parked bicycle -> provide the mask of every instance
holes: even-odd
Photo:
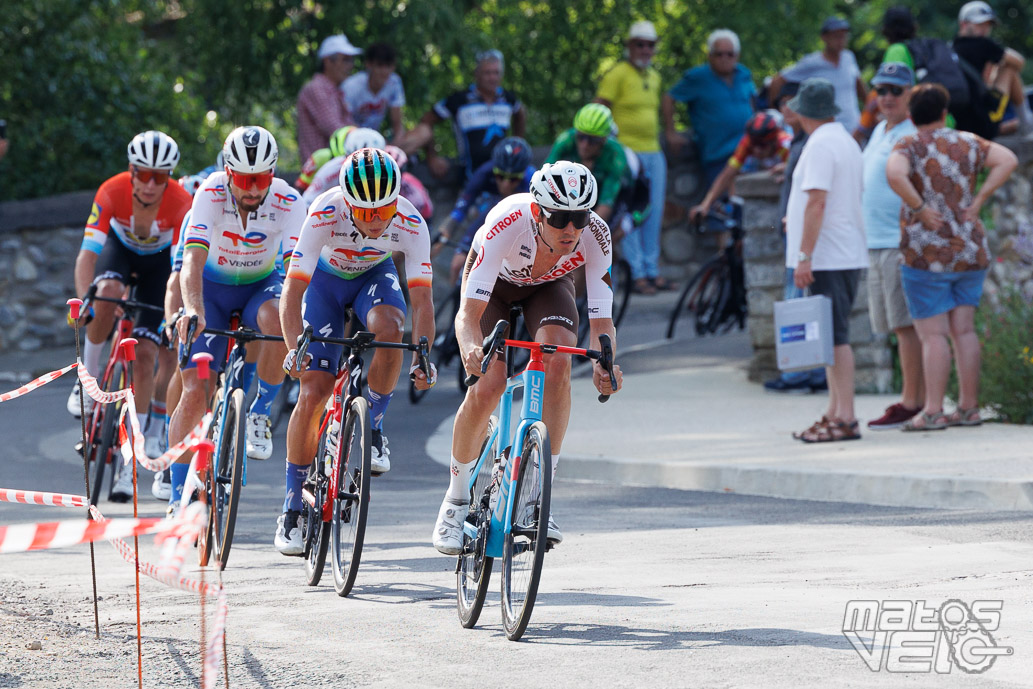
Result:
[[[687,311],[693,313],[696,335],[724,333],[736,325],[741,329],[745,328],[747,312],[747,300],[742,253],[743,230],[741,220],[741,205],[730,204],[725,210],[711,209],[695,227],[698,233],[715,228],[730,233],[731,241],[715,256],[703,265],[695,275],[684,286],[669,317],[666,335],[668,339],[673,338],[678,318]]]
[[[551,502],[551,451],[548,430],[542,420],[545,380],[543,355],[571,354],[597,360],[609,374],[611,385],[616,388],[611,340],[606,334],[600,336],[600,351],[542,343],[505,339],[511,324],[501,320],[483,343],[484,358],[481,369],[485,374],[492,359],[491,353],[506,347],[508,381],[496,415],[492,417],[469,485],[471,510],[464,524],[463,550],[457,561],[457,608],[462,625],[469,629],[476,624],[484,603],[494,559],[502,557],[501,588],[502,618],[507,637],[517,641],[526,630],[536,599],[545,553],[549,548],[547,537]],[[530,351],[530,362],[520,375],[514,376],[510,352],[515,348]],[[514,392],[523,389],[523,403],[515,427],[511,424]],[[472,385],[479,379],[471,375],[466,382]],[[599,395],[600,402],[605,402],[608,396]]]
[[[427,337],[421,337],[418,344],[375,341],[373,332],[360,331],[348,338],[316,337],[310,325],[298,339],[296,362],[303,362],[310,342],[319,342],[342,345],[346,348],[342,355],[346,362],[339,370],[333,392],[328,400],[320,426],[320,441],[302,489],[303,509],[302,539],[308,585],[315,586],[321,580],[329,545],[335,590],[339,596],[347,596],[352,589],[360,563],[371,491],[371,417],[363,388],[364,352],[371,349],[388,348],[418,352],[419,367],[429,376]]]

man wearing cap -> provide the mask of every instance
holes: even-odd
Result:
[[[867,423],[871,430],[887,430],[900,428],[924,407],[924,391],[921,344],[913,326],[902,287],[900,270],[903,260],[900,244],[901,199],[890,186],[886,174],[886,164],[897,141],[916,132],[908,111],[909,92],[914,83],[913,71],[905,64],[898,62],[883,62],[871,82],[882,121],[876,125],[863,152],[864,168],[862,206],[869,258],[868,285],[869,315],[873,332],[896,334],[902,377],[901,399],[887,408],[882,416]]]
[[[831,82],[835,88],[836,104],[839,109],[836,119],[852,134],[860,125],[860,110],[857,101],[864,102],[868,95],[854,54],[846,48],[850,26],[844,18],[830,17],[824,21],[821,27],[821,39],[824,45],[822,50],[806,55],[797,63],[783,70],[773,78],[768,90],[769,98],[773,103],[786,81],[801,83],[807,79],[821,77]]]
[[[327,146],[332,134],[340,128],[353,123],[339,86],[351,73],[356,56],[361,54],[362,50],[352,45],[343,33],[325,38],[318,51],[319,69],[299,92],[297,103],[297,141],[300,160],[303,164],[314,151]]]
[[[991,113],[991,121],[1001,121],[1008,101],[1013,105],[1023,134],[1033,133],[1033,117],[1026,99],[1021,74],[1026,61],[1022,55],[990,38],[991,33],[998,20],[991,7],[985,2],[975,0],[962,6],[958,16],[959,31],[953,40],[952,45],[957,55],[981,74],[986,85],[1007,97],[1000,99],[997,111]]]
[[[660,121],[659,116],[661,82],[659,73],[651,66],[658,38],[654,25],[648,21],[638,21],[631,26],[626,42],[626,59],[619,62],[602,77],[595,100],[610,108],[618,130],[618,141],[637,153],[650,180],[650,214],[636,231],[623,238],[622,247],[631,268],[634,292],[645,294],[672,288],[671,284],[659,275],[660,235],[666,189],[666,160],[659,144]]]
[[[861,438],[854,410],[854,358],[849,339],[849,318],[861,273],[868,265],[861,204],[863,163],[860,148],[841,123],[834,120],[838,112],[833,84],[828,79],[812,78],[802,84],[798,94],[787,104],[797,115],[808,139],[793,175],[787,211],[786,267],[794,269],[794,284],[801,289],[810,289],[811,294],[828,296],[832,303],[834,363],[826,368],[829,393],[828,407],[821,419],[795,437],[805,442],[826,442]]]

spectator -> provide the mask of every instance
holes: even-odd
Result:
[[[852,134],[860,126],[860,110],[857,101],[866,102],[867,90],[861,77],[855,55],[846,48],[850,26],[846,20],[838,17],[830,17],[824,21],[821,27],[821,39],[825,46],[822,50],[807,55],[794,65],[781,71],[773,80],[769,88],[769,98],[774,99],[785,81],[801,82],[812,77],[825,78],[834,85],[836,101],[839,111],[836,119]]]
[[[627,59],[621,61],[602,77],[595,100],[611,109],[618,131],[618,141],[637,154],[650,180],[650,198],[651,212],[638,229],[624,238],[622,245],[626,257],[631,267],[634,292],[642,294],[655,294],[657,290],[670,290],[675,286],[659,275],[660,235],[666,189],[666,160],[659,144],[660,75],[651,65],[658,38],[654,25],[648,21],[639,21],[632,25],[626,42]]]
[[[385,117],[389,117],[391,132],[391,142],[396,144],[404,138],[405,131],[402,119],[402,108],[405,104],[404,88],[401,79],[395,71],[396,63],[396,53],[392,46],[386,43],[374,43],[367,48],[364,54],[365,70],[346,78],[341,86],[344,101],[357,126],[376,130],[380,130]]]
[[[902,379],[901,399],[887,408],[882,416],[867,423],[869,429],[886,430],[899,428],[922,410],[925,392],[922,374],[921,345],[909,314],[901,283],[900,268],[904,260],[900,248],[900,198],[890,187],[886,177],[886,163],[896,142],[916,131],[909,118],[908,107],[909,91],[914,84],[913,72],[904,63],[891,62],[881,64],[872,82],[882,120],[874,129],[863,153],[864,167],[864,188],[862,202],[869,257],[868,284],[869,315],[873,331],[879,333],[893,332],[896,336]]]
[[[340,128],[353,123],[339,88],[352,71],[355,56],[362,53],[361,49],[354,47],[343,33],[325,38],[316,54],[321,64],[318,70],[299,92],[297,103],[297,139],[300,162],[304,163],[315,150],[327,147],[332,134]]]
[[[833,84],[827,79],[813,78],[805,81],[788,105],[797,115],[808,139],[793,175],[787,213],[786,267],[794,269],[794,283],[798,288],[829,297],[832,302],[834,363],[826,369],[829,392],[828,408],[820,420],[794,437],[808,443],[853,440],[861,437],[854,411],[854,356],[849,341],[849,318],[861,271],[868,266],[861,208],[863,162],[859,146],[840,122],[833,118],[839,112]]]
[[[433,125],[446,120],[452,120],[460,162],[463,168],[463,182],[469,179],[475,170],[489,160],[495,143],[510,135],[523,137],[525,133],[525,110],[515,94],[501,87],[504,70],[504,58],[499,50],[488,50],[478,54],[474,77],[474,84],[439,101],[421,119],[402,146],[410,154],[420,148],[427,147],[427,164],[436,177],[446,177],[450,168],[449,161],[437,155],[434,148]]]
[[[0,160],[2,160],[6,155],[8,148],[8,143],[6,131],[6,120],[0,120]]]
[[[909,111],[917,132],[897,142],[888,160],[886,172],[889,183],[905,204],[900,216],[901,240],[904,262],[901,270],[904,293],[922,348],[926,399],[921,413],[906,423],[903,430],[917,431],[943,429],[951,425],[971,426],[981,424],[978,402],[980,345],[973,322],[990,259],[986,232],[978,216],[984,203],[1006,181],[1017,165],[1017,157],[1008,149],[967,132],[948,129],[945,123],[949,98],[947,90],[939,84],[921,84],[911,91]],[[950,414],[944,413],[943,402],[950,369],[951,355],[948,337],[952,343],[959,384],[958,408]],[[989,171],[976,193],[977,183],[984,168]]]
[[[707,37],[708,63],[687,70],[677,84],[663,96],[662,109],[666,140],[672,155],[677,155],[683,142],[674,125],[674,101],[686,103],[704,175],[705,186],[711,187],[735,150],[748,120],[753,112],[756,93],[750,71],[739,62],[740,40],[735,33],[727,29],[717,29]]]
[[[991,108],[991,120],[999,123],[1003,118],[1006,105],[1010,100],[1019,122],[1019,131],[1024,134],[1033,134],[1033,117],[1026,99],[1021,73],[1025,63],[1024,57],[1014,49],[1006,48],[989,37],[998,19],[989,5],[979,0],[964,4],[959,13],[959,32],[952,42],[952,46],[959,57],[974,68],[982,77],[985,84],[992,89],[991,96],[998,105],[996,109]]]

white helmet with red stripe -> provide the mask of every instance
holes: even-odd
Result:
[[[541,207],[558,210],[591,210],[595,205],[598,195],[596,180],[589,169],[580,163],[561,160],[551,164],[547,163],[533,175],[530,184],[530,190],[535,200]]]

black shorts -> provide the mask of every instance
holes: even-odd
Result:
[[[491,332],[498,321],[509,319],[511,306],[518,305],[522,307],[525,324],[532,339],[542,325],[559,325],[577,336],[579,319],[575,299],[575,287],[571,274],[566,274],[558,279],[537,285],[529,286],[514,285],[499,278],[494,285],[488,304],[480,320],[482,336],[486,337]]]
[[[832,303],[833,338],[835,346],[849,345],[849,320],[861,275],[862,269],[813,271],[814,281],[809,288],[812,295],[823,295],[829,297]]]
[[[94,284],[102,280],[111,279],[127,284],[130,276],[136,276],[136,287],[135,300],[164,309],[164,301],[168,279],[171,273],[171,246],[154,254],[142,255],[129,250],[115,237],[108,237],[96,264]],[[133,334],[137,337],[146,337],[157,344],[161,344],[160,328],[163,318],[162,312],[147,310],[138,314]]]

